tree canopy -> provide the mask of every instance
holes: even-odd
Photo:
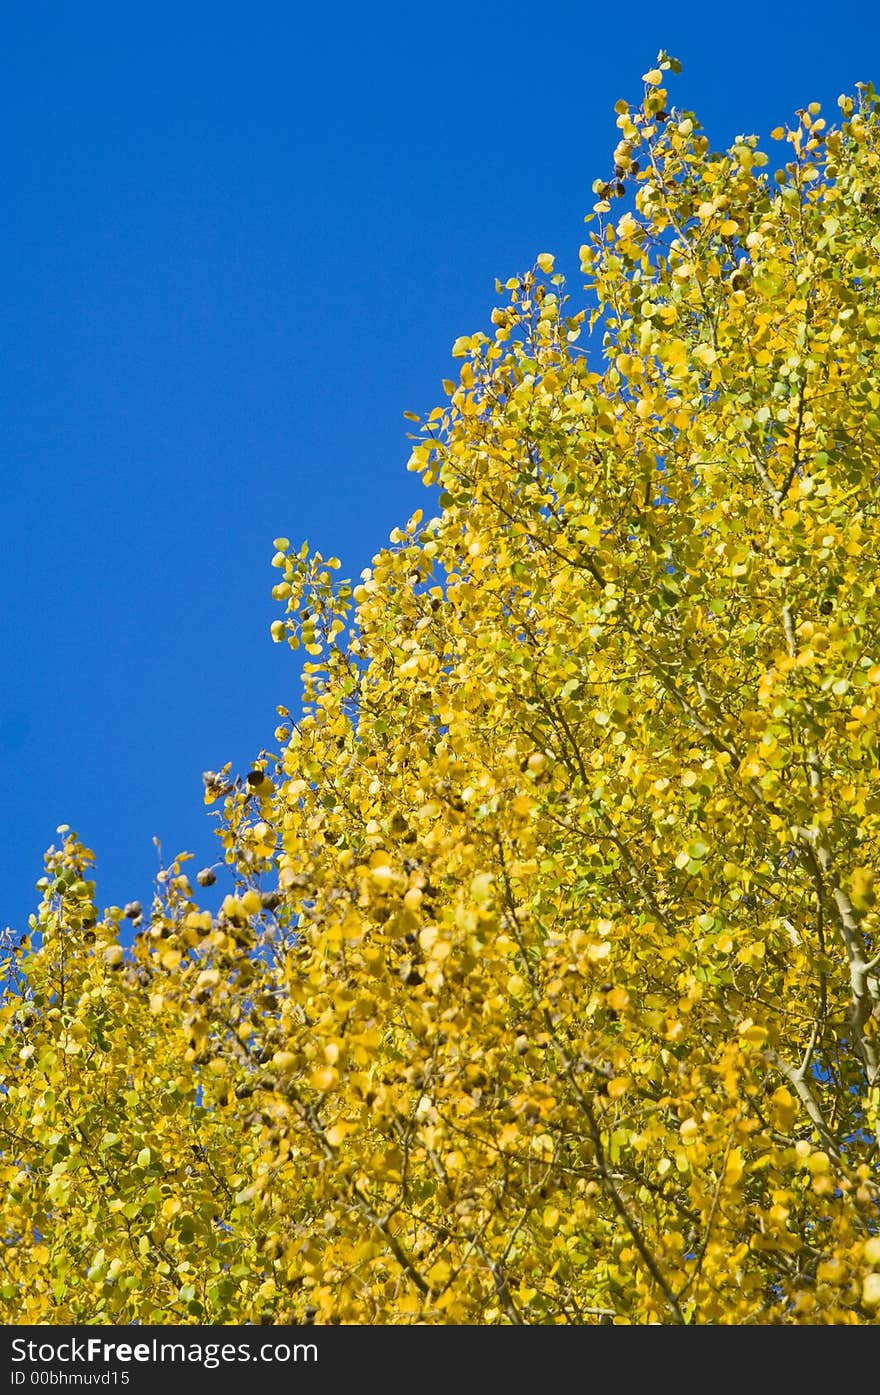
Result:
[[[218,910],[202,909],[183,854],[161,872],[153,907],[97,909],[90,853],[69,829],[49,855],[28,943],[7,947],[0,1076],[0,1296],[6,1319],[28,1322],[715,1323],[864,1323],[880,1311],[880,943],[875,883],[880,862],[880,528],[880,102],[867,84],[840,100],[840,126],[828,127],[813,103],[772,134],[785,153],[775,173],[754,135],[715,152],[694,114],[671,108],[665,82],[676,62],[661,54],[638,104],[619,103],[613,169],[598,184],[581,261],[588,292],[575,312],[549,254],[502,285],[489,328],[456,341],[460,371],[443,404],[414,426],[412,457],[435,511],[396,529],[354,586],[336,580],[337,560],[277,538],[274,639],[305,651],[302,704],[248,774],[207,773],[229,891]]]

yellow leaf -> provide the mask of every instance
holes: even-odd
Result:
[[[492,873],[480,873],[471,880],[471,895],[473,900],[478,904],[483,904],[488,900],[492,890],[493,878]]]
[[[880,1236],[873,1236],[865,1242],[863,1249],[863,1255],[867,1263],[880,1266]]]
[[[338,1147],[352,1130],[354,1126],[345,1122],[339,1121],[326,1130],[326,1138],[331,1147]]]
[[[820,1150],[810,1154],[806,1160],[807,1169],[814,1174],[824,1173],[828,1171],[830,1166],[830,1161],[827,1153]]]
[[[438,1289],[444,1286],[449,1280],[451,1273],[451,1266],[444,1260],[439,1260],[432,1265],[427,1272],[426,1278],[432,1289]]]
[[[766,1039],[768,1034],[766,1028],[748,1019],[739,1026],[739,1034],[741,1039],[750,1043],[757,1045],[762,1044]]]
[[[323,1092],[331,1089],[339,1082],[339,1072],[335,1067],[325,1066],[312,1072],[310,1079],[310,1083],[312,1087]]]

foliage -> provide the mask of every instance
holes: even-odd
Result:
[[[502,287],[489,334],[459,339],[460,379],[417,431],[410,467],[440,491],[438,516],[396,529],[354,589],[333,580],[337,563],[278,539],[275,639],[306,650],[303,710],[245,779],[205,777],[234,888],[216,913],[200,909],[181,856],[165,872],[131,949],[119,943],[124,910],[97,911],[88,853],[71,832],[49,856],[31,947],[9,955],[2,1052],[2,1298],[7,1319],[35,1322],[854,1323],[874,1321],[880,1304],[880,1001],[875,880],[880,861],[880,528],[880,104],[869,86],[841,100],[842,126],[828,130],[814,103],[784,132],[788,162],[773,176],[754,136],[715,154],[692,113],[668,111],[663,54],[636,108],[620,102],[613,177],[601,183],[581,259],[591,293],[585,309],[571,314],[550,254]],[[583,323],[593,332],[591,358],[576,345]]]

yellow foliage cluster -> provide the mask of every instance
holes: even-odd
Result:
[[[456,341],[461,376],[415,433],[411,465],[431,488],[439,512],[399,527],[353,587],[334,578],[338,563],[277,538],[274,639],[305,649],[303,708],[246,778],[207,777],[232,887],[216,913],[201,909],[181,857],[167,869],[130,949],[120,945],[123,910],[97,911],[88,852],[70,832],[50,855],[29,945],[7,953],[0,1060],[0,1299],[6,1319],[33,1322],[711,1323],[873,1323],[880,1308],[880,989],[875,876],[880,863],[880,358],[880,105],[870,86],[841,101],[841,125],[828,129],[814,103],[776,133],[789,159],[773,174],[755,136],[714,153],[693,114],[669,109],[663,54],[635,108],[620,102],[613,176],[601,182],[582,259],[589,309],[572,314],[550,254],[502,287],[491,329]]]

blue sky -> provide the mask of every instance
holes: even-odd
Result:
[[[97,851],[99,899],[105,904],[150,896],[158,835],[167,854],[189,848],[201,863],[214,857],[213,826],[202,803],[201,771],[231,761],[242,770],[273,735],[276,703],[297,704],[296,661],[269,640],[272,537],[282,534],[339,554],[348,573],[358,572],[425,494],[407,471],[406,411],[436,405],[454,337],[486,326],[494,284],[550,249],[578,292],[577,254],[593,178],[606,175],[616,137],[613,102],[640,96],[640,76],[663,46],[685,63],[673,100],[697,111],[715,144],[773,127],[812,99],[828,105],[862,78],[880,82],[880,21],[865,8],[785,2],[752,10],[692,3],[608,5],[481,0],[476,5],[114,4],[6,0],[0,20],[4,74],[0,93],[5,215],[0,233],[0,506],[4,525],[0,564],[0,757],[5,804],[0,841],[0,924],[25,925],[44,849],[66,821]]]

